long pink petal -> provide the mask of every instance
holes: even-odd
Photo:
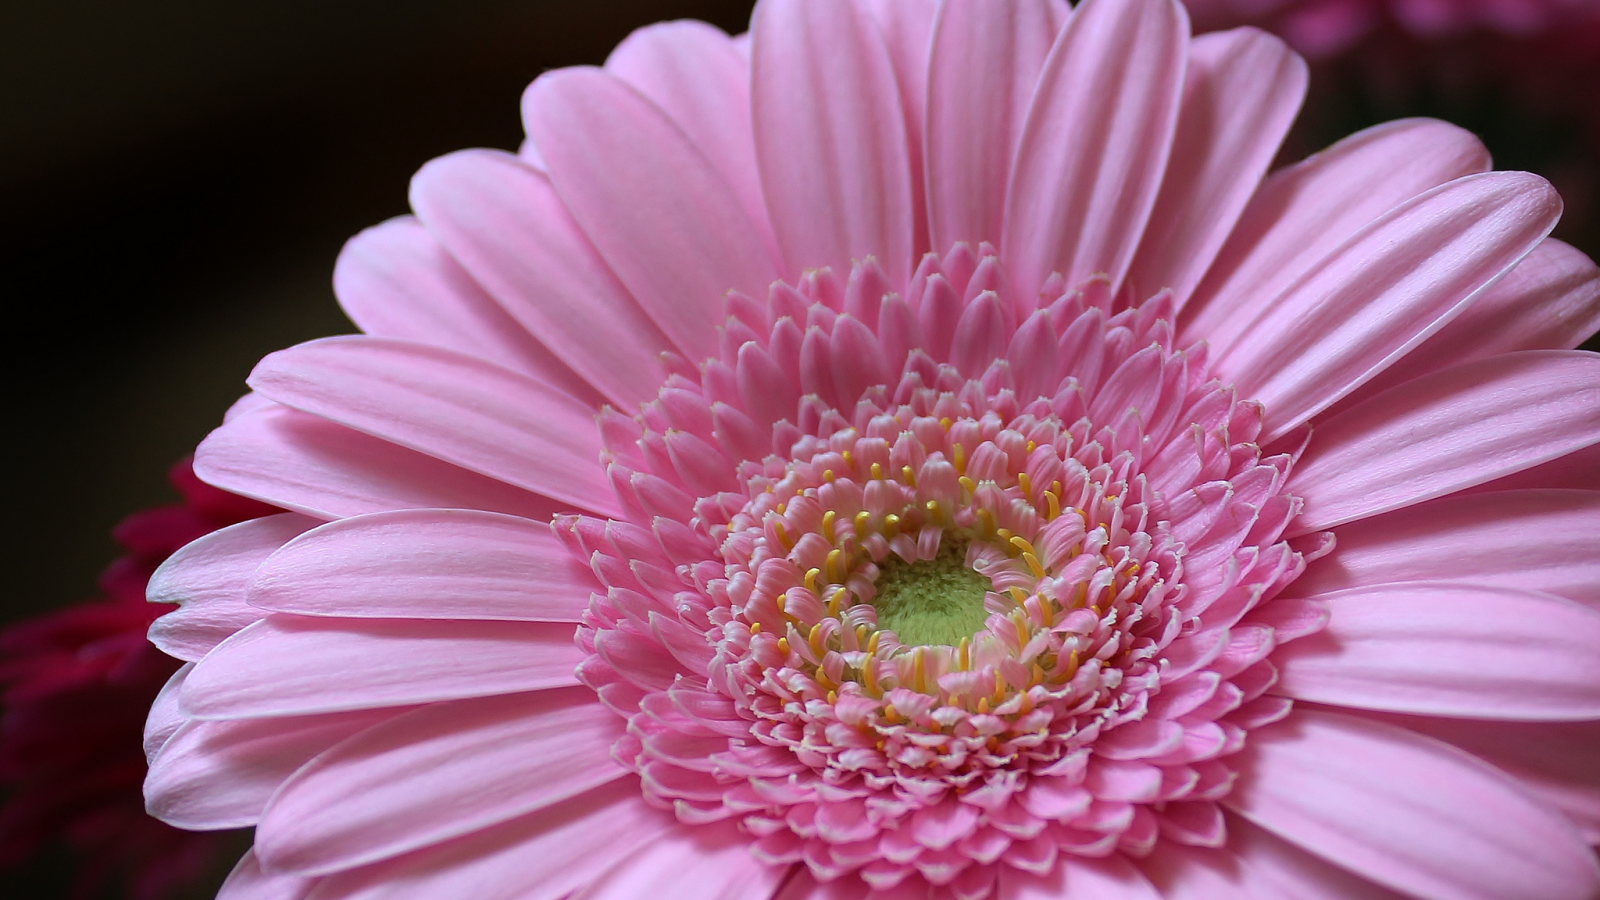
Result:
[[[166,560],[149,579],[146,596],[151,602],[179,604],[179,608],[154,621],[149,632],[150,641],[168,655],[191,661],[198,660],[232,634],[261,618],[265,614],[244,602],[251,574],[259,564],[291,539],[320,523],[309,517],[288,513],[251,520],[218,530],[184,546]]]
[[[182,688],[181,709],[190,716],[215,719],[297,715],[404,705],[551,688],[576,684],[575,668],[586,656],[572,643],[573,626],[547,623],[380,620],[335,620],[273,615],[237,633],[196,666]]]
[[[1515,896],[1547,900],[1588,900],[1600,887],[1600,868],[1577,832],[1560,814],[1528,798],[1503,773],[1449,745],[1390,725],[1344,714],[1298,708],[1284,721],[1254,731],[1239,759],[1244,776],[1224,802],[1261,827],[1362,876],[1405,893],[1442,900],[1501,900]]]
[[[1440,716],[1523,721],[1571,721],[1600,718],[1600,612],[1564,599],[1538,593],[1447,582],[1417,582],[1358,588],[1318,596],[1331,612],[1326,630],[1286,645],[1272,657],[1282,676],[1273,691],[1297,699],[1347,707]]]
[[[495,511],[545,521],[560,508],[555,501],[312,415],[267,401],[265,406],[231,418],[202,442],[195,454],[195,471],[204,481],[230,491],[323,520],[394,509],[411,508],[463,508]]]
[[[1450,496],[1340,526],[1334,552],[1310,565],[1291,590],[1300,595],[1394,582],[1449,580],[1487,586],[1534,590],[1582,601],[1600,609],[1600,492],[1575,490],[1526,490]]]
[[[903,285],[909,280],[914,232],[909,146],[893,67],[878,28],[852,0],[762,0],[753,16],[752,102],[756,148],[767,205],[791,276],[807,268],[831,266],[842,276],[852,260],[876,257],[892,285]]]
[[[1318,857],[1235,814],[1226,814],[1225,819],[1229,836],[1229,848],[1235,852],[1242,868],[1242,877],[1253,886],[1260,900],[1401,900],[1414,900],[1383,887]],[[1230,900],[1231,895],[1220,895],[1214,900]]]
[[[1098,900],[1161,900],[1162,896],[1142,873],[1124,857],[1116,855],[1103,861],[1062,855],[1047,874],[1035,875],[1009,867],[1002,867],[997,900],[1053,900],[1082,897]]]
[[[610,758],[610,750],[626,723],[599,704],[591,689],[580,687],[434,704],[402,715],[337,745],[294,774],[274,796],[256,830],[257,853],[274,869],[305,874],[327,874],[385,859],[489,827],[550,806],[627,774]]]
[[[698,900],[766,900],[783,881],[787,867],[774,867],[758,861],[749,853],[749,837],[726,827],[680,825],[663,832],[643,847],[633,847],[627,857],[583,890],[576,893],[572,900],[635,900],[649,896],[694,898]]]
[[[231,872],[217,894],[217,900],[305,900],[318,883],[316,879],[306,879],[288,875],[270,874],[263,872],[252,850],[246,852]]]
[[[1185,307],[1180,336],[1185,343],[1208,339],[1219,349],[1240,335],[1241,326],[1330,253],[1379,216],[1419,194],[1463,176],[1489,170],[1489,154],[1477,138],[1462,128],[1433,120],[1409,119],[1382,124],[1352,135],[1324,151],[1268,177],[1251,200],[1208,273]]]
[[[651,24],[633,32],[614,49],[605,62],[605,69],[629,84],[667,113],[715,168],[735,194],[762,240],[776,252],[776,242],[767,213],[756,162],[751,116],[749,62],[729,36],[715,27],[691,19]]]
[[[1265,406],[1268,426],[1263,442],[1286,433],[1360,386],[1458,314],[1476,293],[1505,272],[1541,241],[1559,218],[1561,201],[1547,182],[1533,174],[1509,172],[1469,176],[1439,187],[1385,214],[1312,269],[1243,327],[1244,333],[1213,357],[1216,374]]]
[[[931,245],[942,250],[958,241],[998,243],[1002,235],[1006,186],[1010,176],[1011,164],[1040,71],[1065,18],[1051,0],[947,0],[940,8],[933,34],[932,62],[927,78],[926,176]]]
[[[586,381],[629,413],[654,395],[662,380],[658,356],[673,345],[617,279],[568,212],[546,176],[510,154],[484,150],[460,151],[428,162],[412,179],[411,202],[421,220],[443,245],[501,305]]]
[[[578,622],[587,606],[589,593],[599,587],[589,569],[576,562],[554,537],[548,524],[499,514],[465,510],[405,510],[357,517],[330,523],[287,544],[256,569],[247,600],[256,608],[305,615],[368,618],[416,618]]]
[[[1547,238],[1500,280],[1476,296],[1461,314],[1330,411],[1336,412],[1401,383],[1458,362],[1511,352],[1539,349],[1573,349],[1600,329],[1600,268],[1583,253],[1559,241]]]
[[[618,78],[598,68],[574,67],[547,72],[529,87],[523,98],[523,121],[547,162],[552,183],[572,215],[624,285],[669,338],[695,362],[717,351],[716,327],[725,320],[722,298],[729,289],[759,297],[780,274],[757,223],[750,218],[727,181],[665,112]]]
[[[1276,895],[1261,893],[1262,886],[1241,863],[1232,846],[1225,849],[1210,849],[1183,845],[1173,841],[1158,841],[1150,855],[1138,862],[1139,869],[1156,889],[1162,900],[1270,900]]]
[[[1114,288],[1121,283],[1137,249],[1168,162],[1182,94],[1189,30],[1185,9],[1172,0],[1132,3],[1113,0],[1084,0],[1061,33],[1046,62],[1024,126],[1007,193],[1003,250],[1014,284],[1029,298],[1052,273],[1059,272],[1072,285],[1101,272],[1109,276]]]
[[[179,699],[183,684],[194,667],[194,662],[186,662],[165,682],[153,700],[142,734],[142,745],[147,761],[153,760],[155,756],[176,731],[189,721],[179,708]]]
[[[1181,107],[1170,162],[1128,278],[1137,299],[1169,287],[1180,309],[1205,273],[1256,190],[1303,101],[1307,80],[1306,63],[1278,38],[1250,27],[1199,36],[1192,42]]]
[[[416,218],[404,215],[362,231],[346,243],[334,268],[334,290],[344,311],[365,333],[431,344],[474,355],[547,382],[592,406],[602,401],[600,395],[500,307],[444,249]]]
[[[868,10],[883,36],[898,88],[908,142],[908,156],[914,232],[913,253],[915,259],[930,250],[927,219],[924,142],[932,34],[940,0],[856,0]]]
[[[248,381],[257,392],[284,404],[545,496],[609,515],[618,515],[620,508],[597,461],[601,446],[593,410],[544,384],[505,369],[448,350],[394,340],[356,336],[321,339],[269,355],[259,362]]]
[[[647,806],[640,796],[638,782],[628,779],[606,785],[519,819],[389,860],[328,876],[312,900],[440,900],[444,898],[470,898],[474,900],[560,900],[586,884],[661,831],[674,826],[671,815]]]
[[[1469,362],[1405,383],[1319,425],[1287,488],[1305,500],[1304,512],[1291,525],[1291,534],[1304,534],[1427,500],[1522,470],[1600,442],[1600,356],[1576,351],[1528,351]]]
[[[213,830],[254,826],[275,791],[301,766],[337,743],[397,713],[386,709],[264,720],[192,721],[177,731],[153,761],[144,783],[147,812],[171,825],[192,830]]]
[[[1595,765],[1595,749],[1600,746],[1600,722],[1540,723],[1523,722],[1509,723],[1413,716],[1386,715],[1380,717],[1385,721],[1446,741],[1503,769],[1531,793],[1558,807],[1583,828],[1592,844],[1600,834],[1600,766]]]

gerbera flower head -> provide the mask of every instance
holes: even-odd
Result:
[[[157,574],[163,595],[183,602],[159,637],[187,666],[152,712],[151,809],[191,828],[256,823],[258,842],[223,893],[239,897],[957,897],[1587,897],[1598,888],[1592,779],[1578,758],[1600,715],[1600,611],[1594,610],[1594,444],[1600,441],[1600,360],[1571,349],[1600,322],[1600,272],[1582,255],[1547,238],[1561,204],[1539,177],[1493,171],[1475,138],[1438,121],[1393,122],[1264,179],[1305,88],[1304,64],[1277,39],[1250,29],[1191,38],[1183,8],[1168,0],[871,2],[762,0],[747,40],[690,22],[641,29],[599,67],[551,71],[524,95],[528,142],[518,155],[470,150],[429,163],[412,182],[415,213],[353,238],[334,276],[342,304],[368,334],[308,343],[262,360],[248,397],[198,451],[204,478],[295,512],[207,537]]]

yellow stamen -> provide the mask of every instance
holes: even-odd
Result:
[[[958,669],[965,672],[970,666],[970,638],[963,637],[958,646]]]
[[[925,504],[929,515],[936,524],[941,521],[940,505],[938,501],[930,499]]]
[[[1011,618],[1014,625],[1020,646],[1026,646],[1031,636],[1026,617],[1026,610],[1019,610],[1013,614]]]
[[[958,473],[964,473],[966,461],[965,452],[963,446],[959,443],[952,444],[952,461]]]
[[[820,529],[822,536],[832,543],[835,539],[835,524],[837,517],[835,510],[827,510],[823,516]]]
[[[824,671],[818,668],[815,673],[815,679],[820,686],[825,690],[831,690],[837,687],[837,683],[827,676]]]
[[[854,519],[854,526],[855,532],[858,538],[864,536],[870,527],[871,515],[868,511],[863,510],[857,513]]]
[[[993,538],[995,530],[995,521],[992,513],[987,508],[979,508],[976,513],[980,524],[980,537],[985,540],[989,540]]]
[[[1032,552],[1025,551],[1022,556],[1025,563],[1036,578],[1043,578],[1046,574],[1045,570],[1035,554]]]
[[[926,674],[923,648],[919,647],[913,651],[913,681],[915,690],[921,693],[925,693],[927,688],[926,683]]]
[[[1008,538],[1008,543],[1025,553],[1035,553],[1034,548],[1029,541],[1019,535],[1014,535]]]
[[[781,520],[773,520],[774,530],[780,542],[786,550],[792,550],[793,544]]]
[[[1003,702],[1004,696],[1007,686],[1004,675],[996,668],[995,679],[995,688],[993,694],[991,695],[992,705],[998,705]]]
[[[818,594],[818,580],[821,574],[821,570],[817,568],[809,568],[804,576],[804,585],[807,590]]]
[[[825,571],[831,583],[840,584],[845,580],[845,576],[842,559],[843,551],[836,548],[829,551],[825,561]]]
[[[1018,605],[1022,606],[1025,602],[1028,596],[1027,592],[1018,586],[1013,586],[1008,588],[1008,592]]]
[[[786,512],[786,501],[778,503],[774,509],[780,515],[784,515]]]
[[[952,425],[952,419],[948,417],[944,417],[940,419],[940,423],[943,428],[948,431]]]
[[[849,450],[844,450],[841,454],[843,460],[846,466],[853,470],[854,468],[853,452]]]
[[[808,643],[813,651],[819,658],[825,653],[825,649],[822,645],[821,641],[823,630],[822,623],[818,622],[811,628],[807,639]]]
[[[1072,650],[1069,655],[1068,666],[1063,680],[1071,680],[1079,668],[1079,652],[1076,650]]]
[[[867,626],[863,624],[857,626],[855,630],[856,645],[859,649],[865,646],[867,631]]]
[[[884,708],[884,719],[892,725],[901,722],[899,714],[892,704],[886,704]]]
[[[786,595],[779,594],[775,600],[775,604],[779,612],[786,617],[788,616],[786,609]]]
[[[1037,662],[1032,665],[1030,686],[1041,684],[1045,680],[1046,674],[1042,667]]]
[[[870,655],[876,655],[878,650],[882,632],[874,631],[869,640],[867,645],[866,652]]]
[[[901,521],[899,516],[894,514],[889,514],[884,517],[884,532],[886,536],[891,537],[898,533],[898,527]]]
[[[961,486],[968,495],[975,494],[977,485],[975,481],[968,476],[963,475],[959,477],[958,481]]]
[[[874,480],[882,480],[883,476],[883,469],[881,463],[873,462],[870,467],[870,477]]]
[[[762,629],[761,622],[751,623],[750,630],[752,637],[761,633]]]
[[[902,467],[902,474],[904,482],[909,486],[915,488],[916,482],[915,472],[911,466],[907,465]]]
[[[825,469],[822,476],[824,481],[830,483],[835,480],[836,476],[832,469]]]
[[[846,593],[844,590],[835,590],[830,595],[827,601],[827,607],[828,615],[832,618],[837,619],[840,614],[841,597]]]
[[[1020,472],[1017,477],[1019,486],[1025,498],[1031,499],[1032,495],[1032,487],[1030,475],[1026,472]]]
[[[1061,515],[1061,508],[1060,501],[1056,493],[1047,490],[1044,494],[1047,506],[1046,520],[1053,520]]]
[[[837,703],[838,696],[836,691],[832,690],[829,690],[827,696],[827,701],[829,705],[833,705]]]
[[[988,714],[990,711],[990,705],[987,697],[980,697],[977,702],[976,707],[978,714]]]
[[[1037,445],[1035,441],[1029,440],[1026,445],[1026,449],[1025,450],[1026,454],[1031,456],[1037,448]]]
[[[777,645],[779,652],[785,655],[789,654],[790,648],[787,638],[779,638]]]
[[[1043,623],[1046,628],[1050,628],[1054,626],[1055,612],[1055,602],[1049,598],[1042,595],[1039,598],[1039,604],[1043,619]]]
[[[863,686],[868,693],[875,695],[879,694],[879,688],[877,680],[875,660],[868,660],[863,670]]]
[[[996,528],[996,536],[1003,545],[1009,547],[1012,533],[1009,529],[1002,527]]]

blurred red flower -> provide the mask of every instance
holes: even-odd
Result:
[[[146,603],[145,584],[160,563],[184,544],[224,526],[275,512],[273,507],[216,489],[197,480],[187,457],[173,467],[169,477],[184,501],[136,513],[119,524],[112,535],[126,552],[100,577],[101,597],[11,625],[0,632],[0,787],[6,794],[0,806],[0,868],[11,868],[63,843],[81,858],[71,897],[96,897],[117,879],[124,879],[131,900],[155,900],[171,896],[203,876],[228,840],[227,835],[190,833],[173,828],[146,815],[140,787],[147,767],[140,740],[149,704],[180,663],[159,651],[145,639],[149,623],[172,608]]]

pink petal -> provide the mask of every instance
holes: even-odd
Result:
[[[256,391],[279,402],[536,493],[612,516],[621,512],[597,460],[601,447],[592,409],[527,377],[447,350],[392,340],[357,336],[321,339],[272,354],[260,361],[248,380]]]
[[[1600,746],[1600,722],[1542,723],[1520,722],[1510,723],[1395,715],[1381,716],[1382,720],[1453,744],[1507,772],[1530,793],[1559,808],[1584,828],[1591,844],[1600,832],[1600,766],[1595,766],[1595,748]]]
[[[783,881],[787,870],[758,862],[749,852],[749,837],[729,828],[679,825],[663,832],[645,845],[632,847],[626,857],[608,872],[573,896],[573,900],[635,900],[649,896],[693,898],[697,900],[757,900],[770,897]]]
[[[185,713],[204,719],[295,715],[411,704],[551,688],[576,683],[575,668],[586,656],[572,642],[573,626],[547,623],[377,620],[332,620],[273,615],[237,633],[198,664],[184,685],[180,703]]]
[[[1168,287],[1180,309],[1213,261],[1258,186],[1303,100],[1307,78],[1306,64],[1278,38],[1251,28],[1204,35],[1193,40],[1170,162],[1128,278],[1136,298],[1144,298]]]
[[[1274,691],[1300,700],[1377,710],[1484,719],[1572,721],[1600,717],[1600,612],[1560,598],[1530,592],[1446,582],[1421,582],[1358,588],[1320,596],[1332,614],[1324,631],[1286,645],[1272,657],[1281,674]]]
[[[196,451],[195,470],[202,480],[235,493],[323,520],[399,508],[466,508],[496,511],[545,521],[559,509],[554,501],[311,415],[270,402],[267,406],[236,416],[211,433]]]
[[[924,138],[932,36],[935,18],[940,5],[939,0],[856,0],[869,11],[884,40],[897,86],[906,129],[914,232],[912,249],[914,259],[929,251],[925,181]]]
[[[1569,823],[1557,813],[1525,796],[1503,773],[1449,745],[1388,725],[1350,715],[1298,708],[1286,720],[1254,731],[1240,759],[1244,775],[1226,803],[1260,826],[1362,876],[1405,893],[1454,900],[1502,900],[1513,896],[1548,900],[1585,900],[1600,888],[1600,873],[1592,853]]]
[[[147,587],[147,597],[151,602],[180,604],[180,608],[163,616],[150,625],[150,641],[169,655],[189,661],[198,660],[232,634],[260,619],[265,614],[244,602],[250,576],[259,564],[291,539],[319,523],[315,520],[291,512],[252,520],[215,531],[179,549],[162,564],[151,577]]]
[[[1266,900],[1321,900],[1335,898],[1339,900],[1415,900],[1396,893],[1316,856],[1237,815],[1229,815],[1226,822],[1230,838],[1229,843],[1241,865],[1241,877],[1254,887],[1251,896]],[[1225,894],[1220,900],[1229,900]]]
[[[875,25],[852,0],[763,0],[753,17],[752,98],[756,146],[766,200],[790,276],[808,268],[831,266],[842,274],[851,261],[875,255],[892,285],[904,285],[909,278],[914,236],[909,148],[897,86],[887,50]]]
[[[548,524],[492,513],[464,510],[404,510],[346,519],[326,525],[288,544],[260,565],[250,586],[249,603],[263,609],[307,615],[392,618],[461,619],[578,622],[587,606],[589,593],[598,587],[589,569],[576,562],[554,537]]]
[[[1061,33],[1045,65],[1024,126],[1007,194],[1003,251],[1014,284],[1030,298],[1052,273],[1060,272],[1071,285],[1099,273],[1109,275],[1113,288],[1119,285],[1132,260],[1153,205],[1169,156],[1182,92],[1189,30],[1184,8],[1172,1],[1129,3],[1106,0],[1084,0]],[[1090,135],[1093,139],[1062,139]]]
[[[1461,364],[1406,383],[1322,423],[1290,479],[1288,489],[1305,500],[1304,512],[1290,525],[1291,535],[1308,533],[1418,503],[1545,462],[1600,441],[1600,357],[1575,351],[1526,351]]]
[[[766,246],[777,248],[767,213],[755,156],[750,107],[749,63],[731,38],[717,28],[691,19],[652,24],[636,30],[612,51],[605,64],[605,69],[640,92],[670,116],[727,183]]]
[[[1253,879],[1231,850],[1218,850],[1187,846],[1171,841],[1159,841],[1150,855],[1138,863],[1140,870],[1151,882],[1163,900],[1265,900],[1273,895],[1262,895],[1260,881]]]
[[[1012,161],[1037,79],[1065,17],[1051,0],[948,0],[941,7],[933,32],[932,64],[928,72],[926,148],[928,210],[932,247],[945,248],[959,242],[999,241],[1002,234],[1005,196]]]
[[[674,826],[670,815],[644,805],[637,782],[629,779],[612,783],[514,821],[379,863],[331,875],[324,880],[324,900],[442,900],[449,897],[477,900],[559,900],[590,881],[661,830]]]
[[[256,831],[257,853],[274,869],[305,874],[326,874],[388,858],[485,828],[551,806],[627,774],[610,757],[610,751],[625,723],[601,706],[590,689],[578,687],[435,704],[399,716],[341,743],[295,773],[274,796]]]
[[[1094,860],[1064,856],[1044,875],[1033,875],[1011,867],[1001,868],[997,900],[1059,900],[1063,898],[1092,898],[1096,900],[1161,900],[1161,896],[1145,877],[1124,857],[1118,856],[1103,860]]]
[[[476,356],[549,383],[589,405],[597,405],[602,397],[506,313],[412,216],[402,216],[365,230],[346,242],[334,270],[334,289],[345,312],[365,333],[425,343]]]
[[[661,109],[619,79],[599,68],[573,67],[551,71],[532,83],[522,99],[525,125],[545,158],[555,190],[613,271],[662,330],[693,361],[717,352],[716,327],[726,318],[721,300],[729,289],[759,297],[780,274],[760,230],[717,169]]]
[[[1334,552],[1310,565],[1293,586],[1294,593],[1304,595],[1390,582],[1449,580],[1479,585],[1541,591],[1600,606],[1600,492],[1574,490],[1526,490],[1450,496],[1340,526]]]
[[[1459,316],[1340,403],[1339,410],[1368,398],[1388,388],[1453,363],[1516,351],[1539,349],[1572,349],[1600,329],[1600,268],[1583,253],[1559,241],[1546,239],[1499,281],[1477,295]]]
[[[246,852],[233,869],[217,894],[217,900],[305,900],[318,883],[317,879],[307,879],[287,875],[263,873],[252,849]]]
[[[1415,198],[1374,221],[1264,308],[1235,342],[1225,342],[1213,359],[1216,373],[1265,406],[1268,426],[1263,442],[1288,432],[1373,377],[1457,314],[1475,293],[1507,271],[1546,235],[1560,216],[1561,202],[1547,181],[1526,173],[1490,173],[1462,178]]]
[[[213,830],[254,826],[275,790],[295,771],[323,751],[358,732],[395,715],[395,710],[369,710],[316,716],[212,722],[192,721],[177,731],[153,760],[144,784],[147,812],[170,825],[191,830]]]
[[[1219,349],[1241,334],[1242,326],[1325,257],[1374,220],[1405,201],[1452,180],[1490,169],[1489,154],[1477,138],[1463,129],[1435,120],[1411,119],[1382,124],[1350,136],[1326,150],[1270,176],[1252,198],[1210,270],[1185,307],[1180,337],[1183,343],[1209,339]]]
[[[412,179],[411,203],[428,229],[502,306],[585,380],[628,412],[654,395],[662,380],[656,358],[672,344],[616,278],[558,198],[547,177],[510,154],[473,149],[430,160]]]
[[[155,756],[176,731],[188,722],[188,718],[180,711],[178,703],[183,683],[194,666],[193,662],[186,662],[165,682],[153,700],[142,734],[142,746],[147,761],[153,760]]]

